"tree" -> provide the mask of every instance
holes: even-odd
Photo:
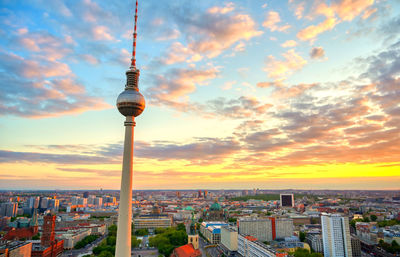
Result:
[[[184,223],[179,223],[177,226],[177,230],[179,230],[186,231],[186,227],[185,227]]]
[[[235,223],[237,222],[237,218],[230,217],[228,220],[228,222]]]
[[[141,240],[137,239],[137,238],[136,236],[132,236],[131,241],[131,246],[132,248],[136,248],[139,247],[140,243],[141,243]]]
[[[38,233],[32,237],[32,240],[39,240],[40,238],[40,233]]]
[[[115,246],[116,244],[116,236],[108,236],[106,239],[107,246],[108,245]]]
[[[350,225],[354,228],[356,228],[356,224],[357,222],[361,222],[364,220],[362,219],[354,219],[350,221]]]
[[[114,254],[110,253],[112,252],[107,251],[103,251],[97,256],[100,257],[114,257]]]
[[[300,230],[299,237],[299,238],[301,242],[305,242],[306,234],[305,232],[301,232]]]
[[[318,253],[311,253],[306,249],[302,248],[298,248],[293,254],[294,257],[323,257],[322,254]]]
[[[376,221],[377,220],[377,216],[375,215],[371,215],[370,217],[371,221]]]
[[[138,229],[135,231],[135,235],[138,236],[144,236],[149,234],[148,229]]]
[[[182,227],[181,226],[179,231],[177,226],[176,228],[170,228],[166,229],[163,233],[156,234],[156,236],[154,237],[149,238],[149,245],[157,248],[160,254],[162,254],[165,256],[170,256],[173,250],[177,247],[187,244],[187,236],[186,231],[182,229]]]
[[[116,236],[117,232],[117,227],[116,225],[111,225],[108,229],[109,236],[110,235]]]

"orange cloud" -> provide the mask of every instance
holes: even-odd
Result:
[[[297,33],[297,37],[302,41],[315,39],[318,35],[328,30],[330,30],[334,28],[338,23],[336,19],[334,18],[327,18],[325,21],[317,25],[312,25],[302,30]]]
[[[277,24],[281,22],[281,21],[279,13],[278,13],[274,11],[270,11],[267,16],[263,23],[263,27],[267,28],[271,31],[277,31],[282,32],[287,30],[291,27],[290,25],[286,25],[280,26]]]
[[[234,9],[234,3],[230,2],[223,7],[220,7],[216,6],[212,7],[207,10],[209,12],[207,13],[216,14],[225,14],[233,11]]]
[[[297,44],[297,42],[293,40],[288,40],[281,44],[281,46],[285,48],[291,47],[295,47]]]
[[[112,41],[116,39],[110,34],[109,29],[108,27],[102,26],[95,26],[94,28],[93,26],[91,33],[92,31],[93,38],[96,40],[101,40]]]
[[[311,25],[305,28],[298,32],[297,37],[301,40],[311,40],[315,39],[318,35],[328,30],[332,29],[338,24],[343,21],[350,21],[364,12],[363,19],[367,18],[376,11],[376,8],[371,8],[375,0],[341,0],[339,1],[335,1],[328,5],[323,2],[316,2],[315,6],[312,10],[307,16],[311,20],[320,15],[322,15],[326,17],[325,21],[322,22],[317,25]]]
[[[308,62],[304,59],[292,49],[281,55],[284,57],[284,60],[278,60],[274,57],[270,55],[267,59],[265,63],[266,63],[266,67],[264,69],[268,74],[269,77],[277,79],[282,79],[296,71],[302,68],[302,67]]]

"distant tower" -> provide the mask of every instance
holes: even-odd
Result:
[[[49,214],[44,217],[43,230],[42,236],[41,239],[41,245],[46,246],[50,246],[51,244],[55,239],[55,222],[56,216]]]
[[[38,232],[38,214],[37,209],[34,209],[34,211],[29,225],[32,229],[33,230],[33,234],[37,234]]]
[[[127,81],[124,91],[117,97],[117,107],[120,113],[126,117],[125,126],[125,134],[123,160],[121,182],[120,198],[118,220],[118,224],[116,248],[116,257],[131,257],[131,235],[132,213],[132,177],[133,147],[134,135],[135,117],[139,116],[143,111],[145,107],[145,102],[144,98],[140,92],[138,87],[139,75],[139,71],[136,67],[136,57],[137,20],[138,2],[136,0],[135,17],[133,39],[133,50],[132,54],[131,65],[128,71],[126,71]]]
[[[281,207],[291,207],[293,208],[295,204],[294,197],[294,195],[292,194],[280,194],[280,203]]]

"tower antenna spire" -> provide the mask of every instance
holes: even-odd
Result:
[[[131,68],[136,68],[136,47],[137,31],[137,27],[138,9],[138,0],[136,0],[136,4],[134,20],[134,25],[133,42],[133,47],[131,63]]]

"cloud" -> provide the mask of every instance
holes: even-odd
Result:
[[[323,48],[321,47],[313,47],[310,52],[310,57],[313,59],[320,59],[325,57],[325,52]]]
[[[281,21],[279,13],[278,13],[274,11],[269,11],[266,18],[263,23],[263,27],[268,28],[271,32],[276,31],[283,32],[287,30],[292,26],[289,25],[284,25],[280,26],[277,24],[281,22]]]
[[[93,156],[77,154],[55,154],[49,153],[27,152],[19,152],[3,150],[0,150],[0,163],[26,162],[52,163],[59,164],[93,164],[104,163],[106,162],[108,163],[112,160],[99,156]]]
[[[208,9],[207,12],[213,14],[225,14],[233,11],[234,9],[234,3],[230,2],[228,3],[226,3],[224,7],[221,7],[215,6]]]
[[[315,39],[318,35],[328,30],[330,30],[334,28],[338,23],[336,19],[334,18],[327,18],[324,22],[320,23],[317,25],[313,25],[309,26],[302,30],[297,33],[297,37],[301,40],[303,41],[307,40],[311,40]]]
[[[235,9],[234,4],[229,3],[224,6],[214,6],[208,9],[204,12],[188,5],[184,12],[174,11],[172,17],[181,34],[186,40],[187,44],[176,42],[172,44],[166,52],[167,58],[163,58],[164,63],[172,64],[172,63],[185,61],[194,62],[202,60],[204,56],[211,58],[216,57],[236,43],[250,40],[252,38],[260,35],[264,32],[257,30],[255,21],[247,14],[238,13]]]
[[[224,98],[218,98],[207,102],[205,106],[206,106],[205,110],[208,110],[212,113],[209,115],[215,114],[221,117],[228,118],[238,118],[242,119],[243,118],[256,117],[265,114],[268,109],[273,106],[271,104],[267,103],[260,102],[257,98],[253,97],[248,97],[242,96],[237,99],[228,100]]]
[[[193,93],[196,89],[196,85],[206,84],[208,80],[215,78],[219,72],[216,68],[202,69],[187,68],[189,69],[182,68],[184,69],[171,69],[166,71],[164,75],[159,75],[155,77],[154,86],[150,87],[146,92],[150,99],[151,103],[156,105],[163,104],[174,106],[180,106],[180,103],[185,103],[187,94]]]
[[[4,70],[0,72],[0,88],[3,93],[0,96],[0,111],[1,115],[14,115],[31,118],[38,118],[58,116],[68,114],[79,113],[90,110],[99,110],[111,107],[101,99],[87,95],[85,87],[77,82],[69,69],[68,65],[55,61],[50,61],[44,60],[40,63],[36,61],[28,60],[14,54],[0,53],[0,69]]]
[[[260,85],[273,88],[272,94],[274,98],[279,94],[283,96],[290,96],[291,101],[285,108],[268,110],[269,119],[279,125],[279,130],[257,126],[246,134],[240,134],[247,143],[247,149],[251,154],[242,160],[237,160],[238,164],[242,161],[256,165],[270,165],[274,166],[287,165],[292,166],[314,164],[318,165],[332,163],[360,163],[395,162],[400,152],[398,145],[400,141],[400,110],[397,105],[400,100],[400,81],[397,77],[400,64],[399,57],[400,42],[397,42],[386,49],[369,57],[355,59],[354,65],[363,64],[363,72],[355,79],[319,84],[306,84],[294,86],[276,85],[270,82]],[[360,85],[361,81],[366,81],[367,84]]]
[[[291,47],[295,47],[297,44],[297,42],[293,40],[288,40],[281,44],[281,46],[285,48]]]
[[[110,34],[109,29],[108,27],[102,26],[95,26],[94,28],[93,26],[91,33],[92,31],[93,38],[96,40],[103,40],[112,41],[116,39]]]
[[[168,160],[185,160],[189,161],[193,164],[208,164],[219,163],[225,158],[239,151],[240,147],[239,142],[238,142],[232,138],[226,138],[222,139],[216,138],[196,138],[194,142],[182,144],[163,142],[158,143],[156,142],[149,144],[139,146],[136,152],[138,157],[155,159],[163,161]]]
[[[303,29],[297,33],[297,36],[300,40],[305,41],[307,40],[312,41],[320,34],[324,32],[332,29],[338,24],[344,21],[351,21],[355,18],[363,13],[362,18],[365,19],[369,17],[373,13],[377,10],[371,7],[374,3],[374,0],[340,0],[336,1],[332,1],[329,5],[324,2],[314,1],[311,5],[309,9],[311,10],[306,17],[311,20],[312,20],[321,15],[327,18],[322,22],[316,25],[311,25]],[[304,8],[306,4],[310,5],[310,2],[303,1],[300,5],[298,2],[295,6],[296,6],[296,12],[301,9],[301,14],[299,15],[295,14],[300,18],[303,16]]]
[[[268,74],[269,77],[274,79],[285,78],[290,75],[295,71],[299,70],[308,62],[299,55],[299,54],[294,51],[294,49],[291,49],[281,55],[284,57],[284,60],[278,60],[274,57],[272,55],[268,56],[265,62],[266,65],[264,69]]]

